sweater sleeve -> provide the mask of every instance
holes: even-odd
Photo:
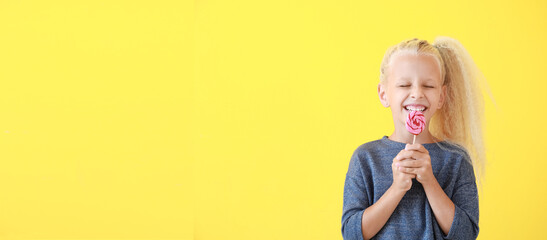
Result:
[[[343,200],[342,229],[341,227],[343,238],[346,240],[355,239],[362,240],[363,238],[361,225],[363,212],[368,206],[367,192],[366,192],[361,164],[357,149],[353,154],[351,158],[345,181]]]
[[[452,197],[452,200],[455,206],[455,213],[451,227],[447,236],[442,236],[446,239],[476,239],[479,232],[478,222],[479,218],[479,210],[478,193],[473,169],[472,165],[468,162],[469,156],[465,152],[465,159],[462,159],[458,173],[458,177],[455,183],[454,193]]]

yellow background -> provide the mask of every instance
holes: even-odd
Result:
[[[0,1],[0,239],[192,239],[193,235],[191,150],[193,125],[190,117],[193,73],[192,54],[193,4],[161,1],[39,1]]]
[[[380,105],[376,92],[380,64],[386,48],[408,38],[417,37],[432,41],[438,35],[454,37],[466,47],[488,80],[495,103],[485,96],[487,124],[485,128],[489,161],[480,194],[480,239],[538,239],[547,225],[545,142],[547,131],[543,119],[547,84],[544,78],[547,35],[547,4],[543,1],[472,1],[438,2],[381,1],[374,4],[358,1],[0,1],[0,239],[340,239],[343,187],[350,156],[358,145],[391,134],[393,127],[390,111]]]

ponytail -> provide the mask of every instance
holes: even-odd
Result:
[[[444,105],[433,117],[430,124],[430,129],[432,133],[442,139],[456,143],[465,147],[470,156],[470,160],[480,181],[484,173],[485,162],[486,160],[482,126],[484,117],[483,100],[479,84],[483,82],[484,78],[468,52],[466,50],[461,43],[454,39],[447,37],[437,37],[432,45],[437,48],[442,58],[443,65],[444,83],[447,90]]]

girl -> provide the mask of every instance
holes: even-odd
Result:
[[[481,76],[468,53],[458,41],[447,37],[437,37],[433,44],[415,38],[404,41],[388,49],[381,65],[378,95],[383,106],[391,108],[394,125],[394,133],[377,140],[360,145],[354,152],[351,158],[345,180],[342,222],[342,236],[346,239],[475,239],[478,234],[478,195],[474,171],[481,172],[484,159],[481,124],[482,108],[482,98],[476,82]],[[426,119],[426,127],[416,138],[416,142],[412,145],[413,136],[405,127],[406,116],[412,111],[421,111]]]

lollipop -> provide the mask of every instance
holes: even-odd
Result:
[[[409,132],[414,135],[413,144],[414,144],[417,135],[421,133],[425,127],[425,118],[422,112],[418,111],[411,111],[407,116],[406,123],[406,127]]]

